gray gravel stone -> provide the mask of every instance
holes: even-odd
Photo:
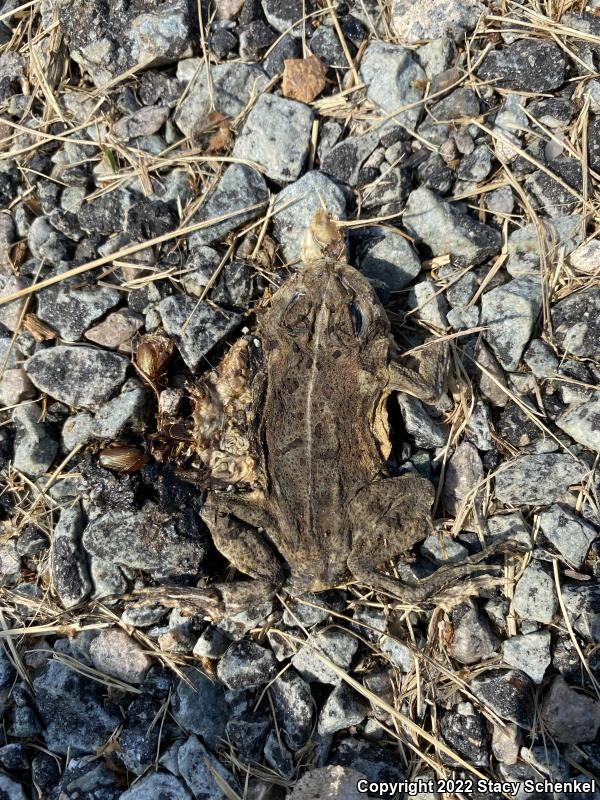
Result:
[[[477,94],[471,89],[464,87],[459,87],[431,107],[430,111],[435,121],[446,122],[463,118],[478,117],[480,110],[480,104]],[[476,180],[476,178],[468,178],[461,174],[465,161],[473,167],[477,164],[477,157],[474,149],[462,161],[458,172],[459,177],[469,180]],[[487,151],[487,159],[482,160],[489,162],[490,158],[489,152],[484,144],[478,149]],[[484,156],[481,151],[478,158]],[[488,162],[488,172],[490,167]]]
[[[360,66],[360,75],[367,88],[367,97],[387,114],[391,113],[403,106],[420,101],[423,96],[426,74],[413,58],[410,50],[391,43],[373,42],[365,49]],[[391,122],[414,129],[421,114],[421,105],[416,106],[396,114]]]
[[[364,793],[360,792],[357,787],[359,781],[365,779],[365,774],[354,769],[337,765],[308,770],[296,782],[290,795],[289,800],[345,800],[364,800]]]
[[[225,700],[223,688],[218,682],[213,682],[196,669],[189,667],[184,669],[186,680],[180,679],[172,697],[171,708],[174,719],[184,730],[200,735],[209,747],[214,748],[225,734],[225,727],[228,716],[227,704]]]
[[[358,646],[357,640],[348,633],[338,630],[328,630],[311,636],[310,644],[303,644],[292,660],[293,665],[305,680],[337,685],[341,680],[338,674],[321,661],[315,653],[315,649],[344,670],[348,670]]]
[[[568,455],[559,453],[543,453],[522,456],[506,463],[506,467],[495,476],[495,495],[500,502],[513,505],[523,504],[536,505],[547,505],[559,499],[571,485],[580,482],[587,473],[587,468]]]
[[[452,749],[458,755],[470,763],[480,767],[487,766],[489,760],[487,731],[482,715],[475,711],[470,703],[459,704],[459,711],[446,712],[440,718],[440,730],[443,739]]]
[[[21,579],[21,559],[17,547],[16,539],[12,539],[0,545],[0,586],[12,586],[18,583]]]
[[[508,720],[530,731],[534,720],[534,708],[532,688],[528,677],[520,671],[494,669],[479,675],[471,681],[470,688],[473,693],[484,705],[488,707],[504,720]]]
[[[554,218],[569,215],[575,211],[576,206],[580,203],[578,196],[583,195],[582,169],[579,160],[568,158],[557,158],[547,162],[547,169],[559,177],[560,181],[549,175],[546,171],[538,170],[527,177],[524,183],[524,187],[530,195],[531,204],[534,209]],[[564,183],[571,187],[577,194],[568,190],[563,184]]]
[[[571,565],[578,569],[582,566],[592,542],[599,533],[591,523],[573,513],[570,509],[559,505],[553,505],[539,515],[540,527],[545,537],[549,540]]]
[[[306,744],[312,730],[313,723],[314,705],[311,691],[307,682],[293,669],[288,669],[274,680],[270,687],[270,691],[278,724],[283,732],[284,739],[292,750],[296,750]]]
[[[438,566],[442,566],[449,563],[458,563],[464,561],[468,555],[467,549],[459,542],[451,536],[446,534],[433,533],[425,539],[420,547],[420,552]]]
[[[38,292],[38,317],[56,331],[65,342],[75,342],[80,340],[84,332],[98,319],[119,302],[121,296],[117,290],[104,287],[85,287],[77,288],[81,281],[77,277],[63,281]]]
[[[404,393],[399,392],[396,397],[409,436],[414,439],[416,446],[427,449],[431,449],[444,446],[448,438],[448,432],[442,424],[438,423],[430,417],[420,400]]]
[[[368,706],[359,694],[344,684],[338,684],[333,690],[327,699],[319,715],[318,732],[322,735],[330,735],[338,731],[361,723],[367,714]]]
[[[470,665],[492,656],[498,647],[498,640],[491,628],[489,622],[473,602],[469,601],[461,604],[452,613],[453,634],[452,639],[448,646],[448,654],[460,663]]]
[[[104,696],[105,688],[102,684],[83,676],[56,660],[50,660],[33,682],[36,701],[36,712],[43,725],[42,734],[48,748],[53,752],[62,755],[78,753],[93,753],[106,742],[120,722],[120,716],[112,711],[107,710]]]
[[[280,244],[286,261],[293,262],[300,258],[302,239],[314,213],[324,205],[332,219],[346,219],[346,200],[342,189],[332,180],[317,170],[307,172],[295,182],[285,187],[278,193],[274,208],[273,221],[274,236]]]
[[[26,297],[21,298],[0,306],[0,323],[6,327],[9,331],[14,332],[19,324],[25,305]],[[28,283],[22,278],[10,275],[9,276],[0,274],[0,299],[23,289],[27,287]]]
[[[50,552],[50,567],[53,586],[64,608],[74,607],[88,595],[92,588],[85,556],[81,547],[81,540],[84,524],[81,504],[77,503],[71,507],[63,509],[58,522],[54,530]]]
[[[532,540],[530,531],[521,514],[517,512],[506,514],[496,514],[488,518],[487,522],[489,533],[493,543],[500,541],[504,541],[511,540],[527,548],[531,548]]]
[[[233,63],[224,63],[210,66],[210,74],[204,64],[188,85],[186,94],[178,108],[174,121],[184,134],[192,139],[196,138],[206,127],[208,114],[213,110],[229,118],[235,118],[242,112],[252,97],[257,96],[263,91],[268,81],[268,77],[258,65],[247,64],[237,61]]]
[[[586,638],[596,642],[600,642],[600,586],[596,583],[579,585],[575,584],[562,586],[562,594],[571,624],[576,631]]]
[[[486,11],[485,5],[479,0],[428,0],[424,2],[415,4],[409,0],[394,0],[392,7],[392,24],[396,33],[402,40],[412,44],[424,40],[430,39],[435,40],[446,36],[451,37],[458,42],[462,41],[466,32],[472,30],[475,26],[479,17]]]
[[[576,691],[567,685],[562,676],[556,676],[541,703],[540,715],[549,734],[557,742],[574,744],[594,741],[600,725],[600,702],[596,699]]]
[[[151,772],[136,782],[134,786],[124,792],[120,795],[119,800],[163,800],[194,800],[193,796],[178,777],[168,773]]]
[[[408,241],[400,234],[389,228],[376,226],[365,229],[362,233],[360,264],[360,271],[367,276],[384,282],[391,291],[399,291],[418,275],[421,269],[421,262]]]
[[[11,415],[15,429],[15,444],[13,458],[13,467],[31,478],[39,477],[48,471],[56,456],[58,449],[58,444],[52,435],[46,423],[40,422],[41,412],[40,408],[35,402],[16,407]]]
[[[529,676],[534,683],[538,684],[542,683],[547,667],[551,664],[550,647],[551,636],[549,631],[540,631],[512,637],[503,642],[503,659],[509,665]]]
[[[531,561],[516,585],[513,604],[515,612],[523,619],[532,620],[546,624],[551,624],[558,607],[558,603],[554,581],[537,561]]]
[[[489,174],[492,168],[491,155],[490,151],[487,145],[483,144],[476,147],[471,154],[467,155],[462,159],[457,172],[458,177],[462,180],[474,182],[478,182],[484,180]]]
[[[178,294],[164,298],[157,306],[165,332],[173,338],[182,357],[189,368],[195,370],[212,348],[221,341],[239,325],[241,317],[237,314],[214,307],[203,301],[198,305],[196,300],[186,295]],[[189,319],[189,323],[184,329],[183,326]]]
[[[264,178],[258,171],[244,164],[231,164],[225,171],[215,188],[190,221],[193,224],[213,219],[225,215],[231,215],[227,219],[210,225],[191,234],[188,241],[190,249],[222,240],[227,234],[261,214],[263,204],[268,200],[268,191]],[[259,206],[253,210],[244,210],[252,206]]]
[[[447,304],[444,295],[439,292],[436,284],[428,278],[426,278],[414,284],[410,289],[408,296],[407,303],[410,310],[416,312],[415,315],[417,319],[427,322],[442,330],[447,329],[448,323],[446,316]]]
[[[557,374],[559,363],[552,349],[546,342],[541,339],[533,339],[525,351],[523,358],[525,362],[535,376],[540,379],[549,378]]]
[[[303,36],[303,24],[295,24],[304,19],[305,15],[310,13],[314,7],[312,0],[305,2],[302,0],[262,0],[262,8],[266,18],[269,23],[274,29],[280,33],[286,33],[291,27],[290,34],[298,39]]]
[[[6,800],[27,800],[27,796],[25,793],[24,787],[5,774],[0,774],[0,797]]]
[[[195,735],[191,735],[180,747],[177,754],[178,765],[181,776],[191,791],[195,800],[227,800],[227,796],[221,789],[214,776],[214,772],[234,790],[238,789],[237,783],[233,777]]]
[[[92,596],[95,599],[100,599],[108,597],[112,595],[122,595],[127,592],[128,582],[120,568],[113,564],[97,557],[90,557],[90,576],[93,587]]]
[[[562,349],[573,355],[589,358],[595,358],[600,349],[600,288],[594,285],[581,291],[573,293],[555,304],[551,309],[551,313],[555,342]]]
[[[231,645],[219,662],[217,669],[218,676],[228,688],[237,690],[254,688],[263,685],[269,681],[276,675],[278,670],[277,662],[271,651],[249,640],[245,639]]]
[[[118,626],[101,630],[91,643],[90,648],[90,656],[94,667],[101,672],[131,684],[142,683],[152,663],[150,658],[146,655],[139,643]]]
[[[124,382],[129,361],[114,353],[83,346],[72,347],[60,345],[48,349],[39,351],[25,362],[25,368],[33,384],[39,389],[59,401],[76,408],[84,407],[93,409],[101,407],[117,390]]]
[[[147,68],[154,65],[170,63],[191,54],[191,43],[193,39],[189,7],[183,0],[136,0],[123,8],[108,4],[99,10],[96,5],[85,0],[58,6],[61,31],[70,55],[90,77],[96,86],[101,87],[117,76],[140,64]]]
[[[141,512],[112,510],[91,521],[87,526],[83,535],[83,545],[88,552],[110,562],[135,569],[158,572],[162,575],[172,575],[195,574],[206,551],[206,543],[202,538],[195,539],[179,534],[177,524],[178,518],[172,514],[165,513],[147,504]]]
[[[302,103],[273,95],[262,95],[250,112],[234,146],[233,153],[234,157],[255,162],[262,167],[269,178],[282,185],[287,184],[299,178],[309,151],[313,112],[310,108]]]
[[[5,407],[11,407],[36,396],[36,390],[23,369],[18,368],[16,369],[5,369],[4,373],[0,379],[0,406]]]
[[[449,254],[455,263],[460,266],[469,266],[478,264],[499,252],[501,240],[499,232],[492,228],[479,222],[442,199],[434,192],[421,186],[409,195],[403,219],[403,223],[408,232],[430,247],[435,256]]]
[[[483,466],[477,448],[471,443],[463,440],[450,458],[445,478],[443,498],[450,513],[456,515],[460,512],[464,501],[473,497],[473,492],[481,486],[484,476]]]
[[[148,397],[146,391],[139,387],[134,387],[130,390],[122,392],[119,396],[105,403],[99,411],[93,416],[88,412],[82,412],[68,418],[63,426],[62,433],[63,444],[66,450],[70,451],[76,446],[94,440],[107,441],[116,440],[125,433],[142,433],[145,421],[145,415]]]
[[[346,138],[328,151],[321,160],[321,171],[338,181],[354,187],[358,184],[360,171],[364,162],[379,143],[379,136],[375,133],[368,133],[361,136],[353,136]]]
[[[586,402],[571,406],[556,419],[556,425],[576,441],[600,453],[600,398],[595,397]]]
[[[478,76],[483,80],[495,82],[498,86],[518,91],[539,92],[547,92],[560,87],[565,79],[565,61],[562,50],[555,43],[545,40],[521,39],[506,47],[490,51],[477,71]]]
[[[515,370],[518,366],[525,347],[530,338],[541,307],[541,286],[538,278],[518,277],[484,294],[482,298],[482,324],[489,326],[484,334],[500,363],[506,370]]]

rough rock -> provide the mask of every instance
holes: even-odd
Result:
[[[182,357],[189,368],[195,370],[212,348],[220,342],[238,326],[241,319],[239,315],[210,305],[206,302],[197,303],[193,298],[186,295],[178,294],[166,297],[157,305],[164,329],[174,340]]]
[[[514,636],[504,641],[503,646],[503,658],[504,662],[529,676],[535,684],[541,684],[547,668],[551,664],[550,648],[550,631],[540,631],[518,636]]]
[[[249,640],[242,640],[231,645],[219,662],[217,669],[218,676],[228,688],[237,690],[254,688],[263,685],[269,681],[277,674],[278,668],[276,660],[271,651]]]
[[[503,719],[513,722],[521,727],[530,730],[533,724],[534,714],[533,694],[529,679],[524,673],[514,670],[508,670],[495,669],[480,674],[471,681],[470,689],[477,698]]]
[[[270,690],[278,724],[282,731],[285,740],[291,749],[296,750],[306,744],[312,730],[314,709],[312,695],[308,683],[293,669],[288,669],[276,678],[271,685]]]
[[[424,40],[438,40],[443,37],[450,37],[458,42],[463,40],[465,32],[472,30],[475,26],[480,15],[486,11],[486,6],[479,0],[426,0],[417,4],[409,0],[394,0],[392,7],[392,25],[398,37],[404,42],[411,44]]]
[[[403,224],[407,231],[428,246],[435,256],[448,254],[458,266],[476,265],[499,252],[501,240],[499,232],[493,228],[481,223],[465,213],[461,213],[456,207],[445,201],[428,188],[420,187],[412,192],[409,196],[403,218]]]
[[[80,504],[76,504],[62,510],[59,520],[54,530],[50,552],[50,568],[53,586],[64,608],[74,607],[88,595],[92,588],[85,556],[81,547],[81,538],[84,525],[83,515]]]
[[[209,221],[227,215],[227,219],[215,222],[192,233],[189,238],[189,247],[192,248],[210,244],[223,239],[227,234],[260,215],[264,205],[268,199],[268,191],[264,178],[258,171],[247,165],[233,163],[226,169],[215,188],[191,219],[191,224]]]
[[[361,233],[360,250],[360,271],[368,277],[384,282],[391,291],[400,291],[418,275],[421,269],[421,263],[410,243],[399,233],[384,227],[375,226],[366,229]]]
[[[302,103],[273,95],[262,95],[248,115],[234,146],[233,157],[254,162],[263,168],[267,177],[282,185],[287,184],[299,178],[309,151],[313,113],[311,109]]]
[[[576,441],[600,453],[600,400],[597,396],[586,402],[571,406],[556,419],[556,425]]]
[[[141,512],[111,510],[88,523],[83,535],[83,545],[88,552],[110,562],[135,569],[158,572],[162,575],[174,575],[195,574],[206,551],[206,543],[202,537],[192,538],[178,532],[179,518],[148,505]]]
[[[541,307],[541,289],[539,279],[527,277],[518,277],[484,294],[482,298],[482,324],[489,326],[484,334],[500,363],[507,370],[516,370],[524,350],[530,338]]]
[[[225,733],[225,726],[228,716],[228,710],[224,695],[223,688],[218,682],[212,682],[198,670],[190,667],[183,670],[186,679],[179,679],[176,689],[172,696],[171,709],[175,721],[184,729],[190,732],[201,736],[209,747],[214,748]]]
[[[142,315],[128,309],[122,309],[108,315],[102,322],[88,329],[84,334],[84,338],[93,343],[105,348],[118,350],[119,352],[132,353],[132,339],[145,322]]]
[[[490,51],[476,73],[482,80],[493,81],[502,88],[538,93],[551,91],[560,87],[565,79],[565,61],[562,50],[552,41],[533,39],[520,39],[506,47]]]
[[[208,122],[208,114],[212,111],[232,119],[242,112],[253,96],[259,96],[268,82],[268,77],[262,69],[256,65],[235,62],[211,65],[209,73],[205,65],[198,71],[188,85],[186,94],[178,108],[174,121],[184,134],[192,139],[197,138],[206,127]]]
[[[151,772],[135,783],[132,787],[121,794],[118,800],[156,800],[158,797],[161,800],[194,800],[193,796],[187,789],[181,779],[169,773]]]
[[[578,585],[562,585],[562,594],[570,621],[574,629],[587,639],[600,643],[600,588],[596,582],[590,584]]]
[[[83,676],[56,660],[50,660],[33,682],[36,700],[36,711],[43,725],[42,733],[47,746],[52,752],[64,755],[69,751],[73,753],[93,753],[106,742],[120,722],[120,716],[113,711],[107,709],[104,696],[105,688],[102,684]]]
[[[237,783],[233,777],[195,735],[191,735],[180,747],[177,754],[177,760],[180,774],[191,791],[195,800],[226,800],[227,797],[215,779],[214,772],[233,789],[238,789]]]
[[[85,346],[76,347],[59,345],[36,353],[24,363],[25,368],[33,384],[39,389],[59,401],[76,408],[100,408],[117,390],[124,382],[128,365],[127,359],[112,353]]]
[[[489,757],[488,752],[488,735],[483,717],[472,708],[469,703],[464,714],[461,710],[444,713],[440,721],[440,730],[443,740],[451,747],[453,751],[470,763],[479,766],[487,766]]]
[[[48,471],[56,456],[58,449],[58,444],[51,432],[47,423],[39,421],[42,414],[40,407],[35,403],[31,403],[18,406],[13,411],[12,418],[15,429],[15,446],[12,464],[14,468],[31,478],[39,477]]]
[[[599,533],[592,524],[565,507],[555,504],[539,515],[539,524],[544,535],[566,560],[577,569],[582,566],[592,542]]]
[[[428,449],[445,446],[448,436],[448,432],[442,425],[431,418],[425,409],[422,402],[415,397],[399,392],[397,395],[397,399],[408,435],[413,438],[417,446]]]
[[[558,607],[558,601],[553,578],[549,575],[537,561],[532,561],[527,567],[517,583],[514,594],[513,606],[516,613],[523,619],[532,620],[546,624],[551,624]]]
[[[594,285],[581,291],[573,293],[552,306],[551,313],[555,343],[562,349],[573,355],[589,358],[595,358],[600,348],[600,288]]]
[[[484,477],[483,466],[477,448],[468,441],[463,441],[456,449],[449,461],[444,484],[444,500],[449,512],[454,515],[458,515],[464,501],[469,501],[473,494],[482,484]]]
[[[488,620],[472,602],[466,602],[454,609],[452,615],[453,632],[451,641],[448,646],[448,654],[460,663],[470,665],[478,662],[493,655],[498,646],[498,640],[491,628]]]
[[[285,33],[289,31],[291,35],[297,38],[302,38],[303,34],[303,25],[297,23],[305,18],[314,8],[312,0],[305,2],[302,0],[262,0],[262,9],[267,20],[274,29],[280,33]]]
[[[600,724],[600,702],[569,687],[561,676],[556,676],[542,701],[540,709],[540,715],[549,734],[555,741],[572,744],[594,741]]]
[[[580,482],[587,473],[587,468],[572,457],[561,453],[543,453],[531,455],[524,455],[506,463],[506,467],[499,471],[495,478],[495,495],[500,502],[513,505],[523,504],[536,505],[544,505],[552,503],[561,497],[571,485]]]
[[[288,800],[330,800],[363,800],[364,794],[357,789],[358,781],[365,778],[364,774],[348,767],[330,765],[308,771],[296,782]]]
[[[341,679],[337,674],[315,655],[315,650],[319,651],[327,658],[343,669],[348,670],[352,659],[357,649],[357,640],[348,633],[338,630],[330,630],[318,633],[311,637],[310,643],[303,644],[292,660],[292,664],[305,679],[310,682],[315,681],[337,685]]]
[[[420,101],[423,96],[423,88],[426,77],[425,72],[412,57],[411,51],[398,45],[381,42],[373,42],[365,49],[360,66],[360,76],[367,88],[367,97],[387,114],[391,114],[401,107]],[[406,126],[413,130],[419,119],[421,112],[420,104],[394,115],[392,123]]]
[[[368,133],[361,136],[351,136],[338,143],[321,158],[321,171],[342,183],[355,187],[358,183],[361,168],[364,162],[373,151],[379,142],[379,136],[375,133]]]
[[[332,691],[324,705],[319,716],[318,731],[321,735],[329,735],[349,727],[360,724],[367,714],[368,707],[363,698],[352,689],[343,684],[339,684]]]
[[[110,675],[128,683],[136,684],[142,683],[151,665],[151,660],[144,652],[141,646],[121,628],[116,627],[101,630],[90,645],[90,656],[94,667],[104,674]]]
[[[66,450],[71,450],[76,446],[95,439],[102,441],[114,441],[126,433],[142,434],[146,418],[146,410],[148,399],[147,391],[134,385],[129,391],[123,391],[120,395],[104,404],[94,416],[85,411],[70,417],[66,420],[62,430],[63,444]]]
[[[306,173],[295,182],[283,188],[278,194],[274,205],[273,224],[274,236],[280,244],[286,261],[293,262],[300,258],[302,239],[315,211],[324,206],[333,219],[346,219],[346,200],[342,189],[332,180],[319,171],[314,170]]]
[[[104,287],[88,286],[80,286],[80,278],[71,278],[60,282],[38,292],[38,307],[37,314],[39,318],[57,332],[62,340],[66,342],[75,342],[80,340],[83,334],[90,326],[94,322],[120,301],[120,294],[117,290]]]

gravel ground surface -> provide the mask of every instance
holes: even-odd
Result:
[[[0,799],[5,800],[315,800],[357,800],[367,783],[462,778],[462,797],[499,799],[512,794],[498,783],[511,780],[517,798],[600,797],[600,790],[537,790],[531,782],[600,779],[600,527],[597,464],[600,451],[600,248],[597,192],[600,170],[600,3],[533,1],[495,4],[479,0],[215,0],[211,3],[182,0],[8,0],[0,4],[0,642]],[[303,231],[322,204],[345,226],[349,262],[370,278],[387,310],[400,351],[434,337],[451,343],[450,387],[435,408],[405,394],[389,401],[393,435],[392,473],[416,470],[436,484],[435,532],[416,549],[415,560],[388,564],[390,574],[421,577],[506,538],[520,546],[499,560],[502,579],[451,604],[406,606],[357,583],[298,599],[284,595],[217,623],[130,598],[144,586],[194,586],[233,576],[201,523],[202,483],[182,480],[193,459],[186,444],[194,379],[213,368],[241,333],[253,333],[256,308],[298,265]],[[161,418],[182,420],[165,433]],[[437,796],[424,786],[421,800]]]

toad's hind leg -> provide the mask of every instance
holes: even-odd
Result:
[[[405,392],[414,396],[426,403],[435,403],[442,394],[448,370],[449,356],[448,346],[444,343],[435,342],[427,345],[416,357],[417,365],[416,370],[394,361],[389,364],[389,390]]]
[[[352,548],[347,565],[355,578],[369,587],[383,591],[406,602],[416,603],[435,596],[439,600],[469,593],[470,588],[478,587],[477,581],[470,586],[455,585],[458,580],[482,568],[481,561],[490,554],[492,550],[487,550],[468,561],[441,568],[430,576],[411,585],[384,574],[379,569],[384,562],[403,555],[417,542],[425,538],[432,530],[430,512],[434,497],[433,485],[428,481],[412,472],[398,477],[379,480],[363,488],[350,503],[348,517],[352,532]]]

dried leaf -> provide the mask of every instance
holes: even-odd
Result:
[[[282,85],[283,96],[307,103],[312,102],[324,89],[326,85],[326,74],[327,68],[314,54],[304,59],[285,59]]]
[[[56,338],[57,335],[55,331],[44,323],[33,313],[29,313],[25,315],[23,322],[23,327],[38,341],[46,341]]]
[[[208,142],[207,149],[207,153],[217,153],[225,151],[231,147],[233,140],[233,136],[231,130],[230,120],[217,112],[211,112],[208,116],[209,128],[216,128],[210,137]]]

